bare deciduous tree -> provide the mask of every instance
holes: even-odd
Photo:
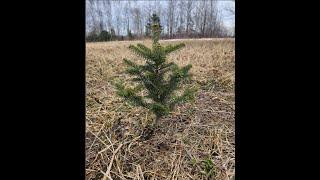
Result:
[[[133,20],[134,24],[134,33],[141,36],[142,34],[142,29],[141,24],[142,26],[141,19],[141,12],[139,8],[133,8],[132,11]]]
[[[208,23],[208,35],[212,37],[213,36],[214,36],[216,30],[214,29],[218,29],[219,20],[218,19],[218,14],[219,16],[217,6],[217,0],[210,0],[209,8],[210,7],[209,11],[210,13],[209,12]]]
[[[163,1],[159,0],[149,1],[123,1],[101,0],[86,0],[86,33],[93,32],[97,34],[102,30],[106,30],[110,33],[112,28],[117,35],[128,35],[129,30],[138,36],[141,36],[149,33],[144,33],[146,30],[145,26],[149,17],[155,12],[160,17],[160,21],[163,28],[162,34],[169,38],[178,37],[218,37],[226,31],[222,18],[221,10],[234,17],[235,10],[233,5],[222,7],[224,9],[219,9],[218,4],[218,0],[200,0],[202,1],[184,0],[179,1],[173,0]]]
[[[191,26],[193,26],[192,16],[192,12],[193,6],[192,0],[188,0],[187,2],[186,15],[186,31],[187,35],[189,35],[189,31]]]
[[[130,24],[131,8],[131,1],[130,1],[124,5],[124,9],[121,11],[124,12],[123,27],[123,29],[127,36],[130,30]]]
[[[100,31],[99,26],[99,22],[96,14],[97,12],[97,4],[96,6],[97,1],[93,0],[88,0],[86,4],[86,15],[87,19],[86,23],[88,28],[90,28],[89,31],[91,31],[93,33],[99,33]]]
[[[168,28],[168,33],[170,38],[174,37],[173,36],[174,25],[174,21],[175,17],[174,19],[176,5],[176,1],[170,0],[168,2],[168,24],[167,22],[168,26],[167,24]]]
[[[112,17],[112,8],[111,1],[109,0],[105,0],[101,1],[98,2],[101,2],[101,11],[106,15],[101,17],[102,20],[106,30],[111,31],[112,28],[113,30]],[[107,20],[104,20],[105,19]]]
[[[119,35],[120,35],[121,24],[122,18],[121,13],[117,13],[115,14],[116,22],[116,26],[115,24],[116,28],[116,34]],[[118,1],[115,5],[116,8],[118,9],[122,9],[121,6],[120,1]]]

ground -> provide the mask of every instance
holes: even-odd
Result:
[[[140,64],[144,61],[129,51],[128,46],[132,44],[142,43],[151,46],[151,40],[92,43],[86,43],[86,179],[182,179],[215,179],[220,180],[233,179],[235,174],[234,123],[234,73],[235,69],[234,58],[234,39],[199,39],[195,40],[178,40],[160,41],[161,44],[173,44],[184,41],[186,47],[168,56],[168,62],[173,61],[179,65],[193,64],[189,73],[193,74],[191,84],[199,88],[194,102],[180,105],[169,115],[160,120],[160,125],[151,138],[147,140],[140,139],[141,131],[154,117],[148,110],[138,107],[134,107],[124,101],[116,95],[113,81],[120,79],[126,80],[130,78],[124,73],[125,67],[121,59],[127,58]]]

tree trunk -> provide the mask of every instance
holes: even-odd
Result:
[[[205,9],[204,15],[204,19],[202,33],[202,37],[206,36],[205,35],[205,32],[206,28],[205,30],[206,26],[206,13],[207,13]]]

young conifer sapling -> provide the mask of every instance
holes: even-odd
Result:
[[[193,88],[185,88],[183,92],[179,95],[176,93],[190,77],[189,71],[192,67],[190,64],[181,68],[173,62],[166,62],[166,56],[171,53],[185,47],[185,44],[181,43],[175,45],[161,46],[159,42],[161,27],[159,21],[153,21],[151,28],[152,41],[153,41],[151,49],[142,44],[130,45],[129,49],[134,53],[145,60],[145,65],[139,65],[127,59],[123,59],[124,63],[128,66],[126,72],[134,77],[131,80],[138,84],[133,88],[125,87],[123,83],[116,83],[117,94],[129,102],[137,106],[141,106],[148,109],[154,113],[156,117],[153,125],[158,125],[159,119],[173,110],[176,105],[194,99],[194,95],[197,89]],[[146,91],[146,96],[138,93],[142,91]]]

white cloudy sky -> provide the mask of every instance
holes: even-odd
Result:
[[[235,5],[234,1],[224,0],[220,0],[218,3],[219,8],[222,12],[221,11],[223,19],[225,26],[230,27],[228,28],[232,28],[234,26],[235,22],[235,16],[231,14],[227,11],[225,9],[226,5],[227,6],[235,7]]]

